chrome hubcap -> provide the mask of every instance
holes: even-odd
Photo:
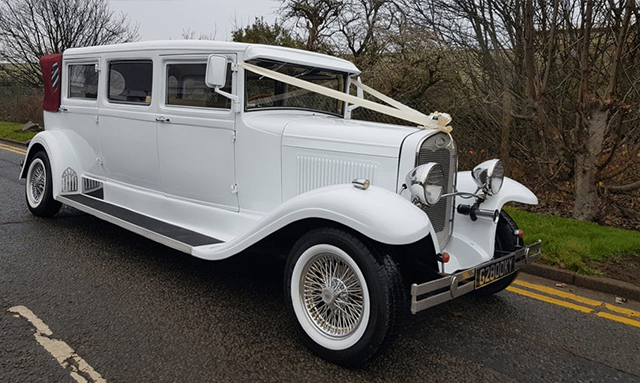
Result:
[[[344,337],[350,335],[360,324],[364,310],[364,299],[361,281],[351,267],[339,257],[329,254],[323,254],[315,258],[304,271],[302,281],[304,306],[309,317],[315,326],[324,334],[331,337]]]
[[[37,162],[32,166],[31,173],[29,178],[30,190],[30,196],[33,204],[38,205],[41,201],[43,197],[46,183],[46,173],[44,167],[41,162]]]

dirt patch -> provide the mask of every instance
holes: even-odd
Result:
[[[640,256],[630,255],[617,255],[609,258],[601,263],[589,263],[588,266],[599,271],[603,274],[602,276],[630,283],[640,287]]]

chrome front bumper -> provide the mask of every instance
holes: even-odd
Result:
[[[412,300],[411,305],[411,311],[413,314],[453,299],[475,290],[476,271],[484,266],[514,257],[515,265],[514,273],[529,264],[538,261],[541,257],[541,240],[531,245],[523,247],[498,259],[495,259],[479,265],[473,268],[447,275],[435,280],[421,284],[412,284],[411,289]],[[427,295],[421,299],[417,298]],[[502,277],[506,277],[512,273]]]

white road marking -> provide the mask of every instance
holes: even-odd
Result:
[[[79,383],[87,383],[91,382],[98,383],[106,383],[106,380],[78,355],[74,351],[71,347],[64,342],[60,340],[52,338],[53,333],[46,324],[25,306],[14,306],[7,311],[14,313],[16,317],[22,316],[30,322],[36,329],[35,338],[58,362],[64,369],[69,371],[71,376]]]

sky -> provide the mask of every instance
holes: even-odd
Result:
[[[183,31],[194,31],[196,38],[202,35],[213,36],[215,40],[230,41],[232,32],[239,27],[245,27],[253,23],[256,17],[263,17],[266,22],[272,24],[276,18],[277,9],[280,2],[272,0],[107,0],[111,9],[117,14],[124,12],[132,22],[139,25],[140,41],[172,39],[182,39]]]

